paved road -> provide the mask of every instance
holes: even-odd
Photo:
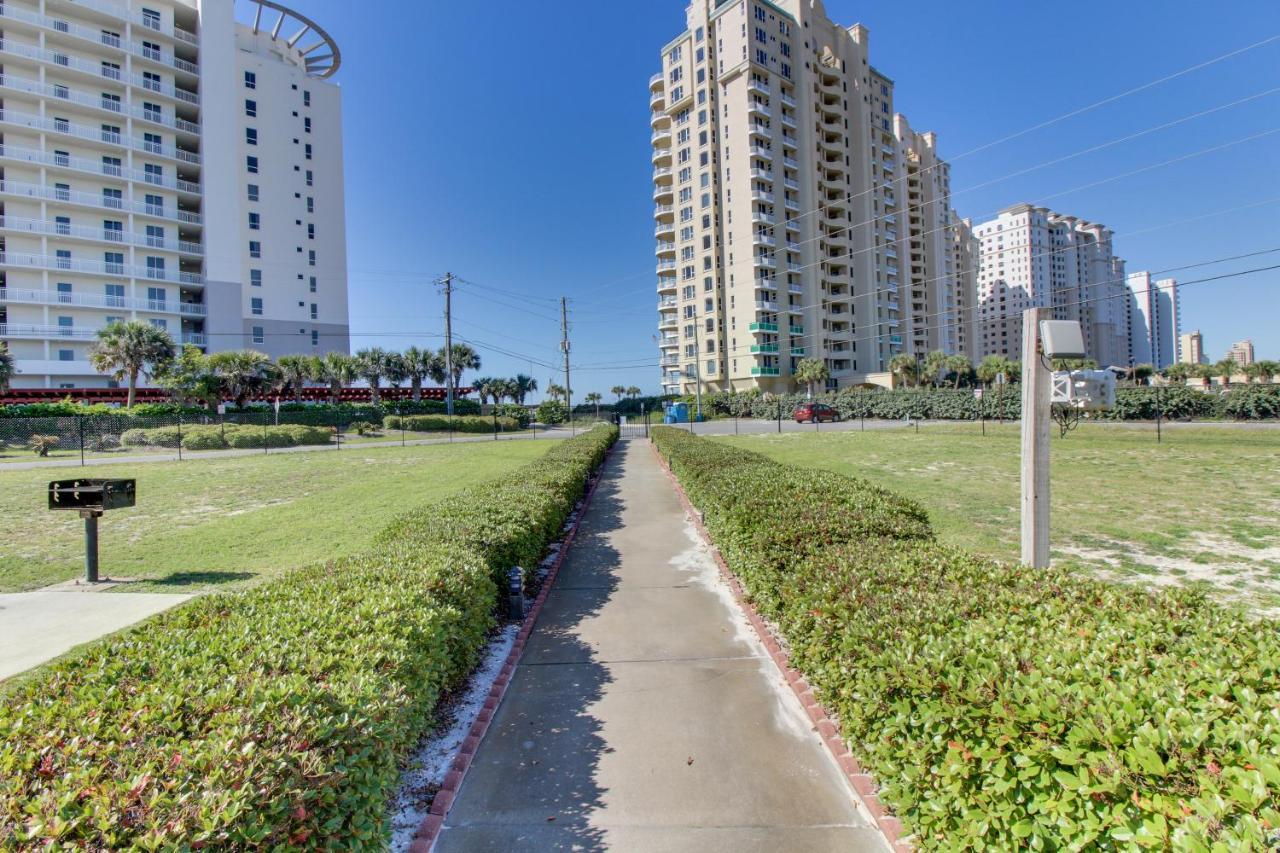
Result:
[[[117,595],[87,591],[38,591],[0,595],[0,681],[52,659],[77,646],[126,627],[188,600],[192,596],[180,594],[145,594]]]
[[[857,801],[766,653],[749,629],[645,441],[625,441],[611,460],[575,543],[546,602],[512,682],[451,809],[435,849],[441,851],[641,850],[646,851],[881,851],[889,848]]]
[[[944,426],[971,428],[976,431],[980,429],[980,423],[975,421],[929,420],[908,422],[900,420],[867,419],[818,424],[798,424],[791,420],[781,421],[781,433],[840,432],[868,430],[915,429],[918,423],[920,429]],[[743,420],[721,419],[692,425],[693,431],[700,435],[753,435],[779,433],[779,423],[775,420]],[[1280,421],[1259,422],[1164,422],[1164,430],[1211,429],[1262,431],[1280,429]],[[1099,428],[1148,431],[1154,434],[1156,427],[1154,423],[1100,421],[1083,423],[1083,428]],[[1006,428],[1017,427],[1019,421],[1005,420]],[[995,428],[998,422],[994,420],[987,420],[987,428]],[[690,424],[680,424],[679,428],[690,429]]]

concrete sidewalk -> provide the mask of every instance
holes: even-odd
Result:
[[[609,464],[574,545],[545,604],[522,659],[446,819],[435,849],[442,851],[585,849],[665,851],[888,850],[888,845],[862,807],[739,610],[645,441],[634,439],[620,445]]]

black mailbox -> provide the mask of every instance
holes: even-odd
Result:
[[[48,505],[50,510],[94,511],[99,512],[136,506],[136,481],[132,479],[77,479],[50,482],[48,490]]]

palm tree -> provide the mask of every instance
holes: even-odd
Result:
[[[402,355],[395,352],[389,352],[386,357],[385,367],[387,380],[390,387],[398,390],[403,383],[410,377],[407,365]]]
[[[355,358],[345,353],[333,351],[325,354],[318,362],[315,379],[329,385],[332,404],[336,406],[340,403],[343,388],[353,383],[359,375],[359,367]]]
[[[602,399],[602,395],[596,392],[592,392],[585,395],[584,400],[587,404],[594,404],[595,408],[595,414],[596,420],[599,420],[599,405]]]
[[[252,350],[236,350],[216,353],[208,357],[208,363],[212,373],[217,379],[222,398],[232,398],[237,407],[242,407],[250,395],[262,392],[270,388],[277,374],[275,366],[265,354]]]
[[[999,374],[1005,373],[1007,379],[1009,362],[1005,357],[997,354],[990,354],[983,359],[976,369],[977,378],[985,386],[990,386],[996,379]]]
[[[625,393],[628,397],[633,399],[639,396],[643,392],[638,386],[629,386],[625,389]]]
[[[476,392],[481,404],[486,405],[494,394],[495,385],[500,380],[490,377],[480,377],[474,379],[471,383]]]
[[[560,384],[552,383],[547,386],[546,392],[547,396],[553,400],[560,401],[566,397],[566,391]]]
[[[1280,374],[1280,361],[1268,360],[1260,360],[1254,363],[1258,366],[1259,381],[1269,383],[1274,382],[1274,377]]]
[[[891,376],[902,378],[904,384],[911,385],[916,382],[917,365],[915,357],[906,353],[899,353],[891,359],[888,366]]]
[[[453,344],[451,350],[451,365],[452,369],[451,386],[455,391],[459,385],[463,372],[470,370],[479,370],[481,366],[481,358],[472,347],[466,344]],[[443,347],[440,352],[441,361],[445,363],[445,352]],[[445,376],[445,381],[449,380],[450,376]]]
[[[175,357],[175,343],[166,330],[148,323],[136,320],[127,322],[117,321],[98,331],[97,340],[90,354],[90,361],[96,371],[112,374],[116,380],[128,379],[127,407],[133,407],[139,375],[156,375]]]
[[[807,397],[812,399],[814,392],[814,385],[819,382],[825,382],[829,377],[829,369],[823,360],[815,358],[805,358],[798,363],[793,375],[796,381],[805,383],[807,388]]]
[[[614,395],[619,403],[620,403],[627,389],[623,386],[619,385],[615,385],[609,391]]]
[[[518,374],[513,379],[515,390],[513,396],[514,401],[519,405],[524,406],[527,395],[538,390],[538,384],[536,380],[528,375]]]
[[[1161,373],[1166,380],[1174,382],[1183,383],[1186,379],[1192,375],[1192,365],[1181,362],[1168,365]]]
[[[426,378],[436,382],[443,382],[444,374],[444,369],[438,353],[434,351],[420,349],[414,345],[405,350],[401,357],[412,388],[412,400],[421,401],[423,383]]]
[[[313,368],[313,357],[301,355],[286,355],[278,358],[277,365],[286,389],[292,390],[295,402],[302,402],[302,391],[307,381],[312,378]]]
[[[972,364],[969,358],[961,354],[954,354],[946,357],[945,367],[953,375],[954,379],[953,388],[958,389],[963,378],[967,377],[972,370]]]
[[[920,367],[920,381],[935,384],[947,374],[947,356],[942,350],[935,350],[926,354]]]
[[[0,391],[7,391],[12,377],[17,373],[15,360],[8,348],[8,344],[0,341]]]
[[[374,347],[360,350],[355,354],[358,376],[368,383],[371,395],[371,402],[377,405],[380,401],[380,382],[387,375],[388,361],[388,353],[380,348]]]
[[[509,378],[500,380],[499,385],[502,397],[506,398],[510,398],[513,403],[516,403],[519,395],[519,384],[516,378]]]
[[[1224,387],[1229,386],[1231,382],[1232,377],[1240,372],[1240,366],[1234,359],[1228,358],[1224,358],[1212,366],[1213,374],[1223,377],[1223,383]]]

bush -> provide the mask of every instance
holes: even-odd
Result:
[[[1280,419],[1280,386],[1236,386],[1223,395],[1222,415],[1238,420]]]
[[[122,433],[121,438],[121,443],[128,447],[144,447],[149,446],[149,431],[141,428],[133,428]]]
[[[121,448],[121,441],[120,437],[112,434],[103,434],[86,439],[86,450],[93,452],[110,452]]]
[[[549,426],[563,423],[568,420],[568,412],[564,404],[555,400],[544,400],[537,408],[535,416],[537,422]]]
[[[447,416],[435,416],[431,415],[402,417],[393,415],[384,418],[384,428],[388,430],[398,430],[403,429],[415,432],[427,432],[450,431],[473,434],[493,434],[495,427],[495,420],[488,416],[456,416],[451,419]],[[498,430],[504,432],[515,431],[520,428],[518,422],[510,418],[498,417],[496,424]]]
[[[533,416],[527,407],[515,404],[502,404],[495,407],[495,412],[499,418],[514,420],[518,425],[520,429],[527,429],[533,420]]]
[[[513,524],[493,546],[480,537],[438,538],[441,527],[400,520],[397,536],[364,554],[291,572],[279,580],[238,593],[204,596],[130,630],[99,641],[15,686],[0,711],[0,847],[280,849],[358,849],[386,847],[386,804],[399,779],[399,761],[428,728],[440,695],[458,684],[475,662],[493,622],[498,589],[491,578],[516,539],[536,558],[555,536],[617,431],[597,430],[556,447],[542,459],[508,475],[500,485],[473,487],[409,519],[447,515],[460,530],[487,528],[490,515],[501,515]],[[527,499],[523,519],[516,519],[510,496]]]
[[[366,421],[355,421],[348,425],[348,430],[354,432],[358,435],[363,436],[367,433],[375,433],[378,428],[374,423]]]
[[[50,451],[58,448],[61,442],[60,436],[54,435],[45,435],[37,434],[30,437],[28,445],[28,449],[32,450],[38,457],[47,457]]]
[[[194,426],[183,429],[182,447],[187,450],[197,451],[226,449],[228,444],[224,441],[221,428],[216,426]]]
[[[331,443],[333,433],[329,428],[318,426],[311,426],[290,424],[272,428],[289,436],[297,446],[327,445]]]
[[[297,443],[289,432],[285,428],[277,427],[263,427],[251,425],[234,425],[228,424],[225,429],[225,440],[230,447],[236,449],[254,449],[291,447]]]
[[[779,464],[668,428],[654,429],[654,443],[670,461],[747,592],[787,639],[792,661],[836,715],[852,751],[883,786],[882,795],[925,848],[1029,849],[1143,847],[1202,849],[1263,849],[1280,821],[1280,633],[1275,622],[1254,622],[1209,601],[1201,590],[1150,591],[1083,578],[1069,572],[1006,565],[936,545],[919,509],[857,480],[815,485]]]

